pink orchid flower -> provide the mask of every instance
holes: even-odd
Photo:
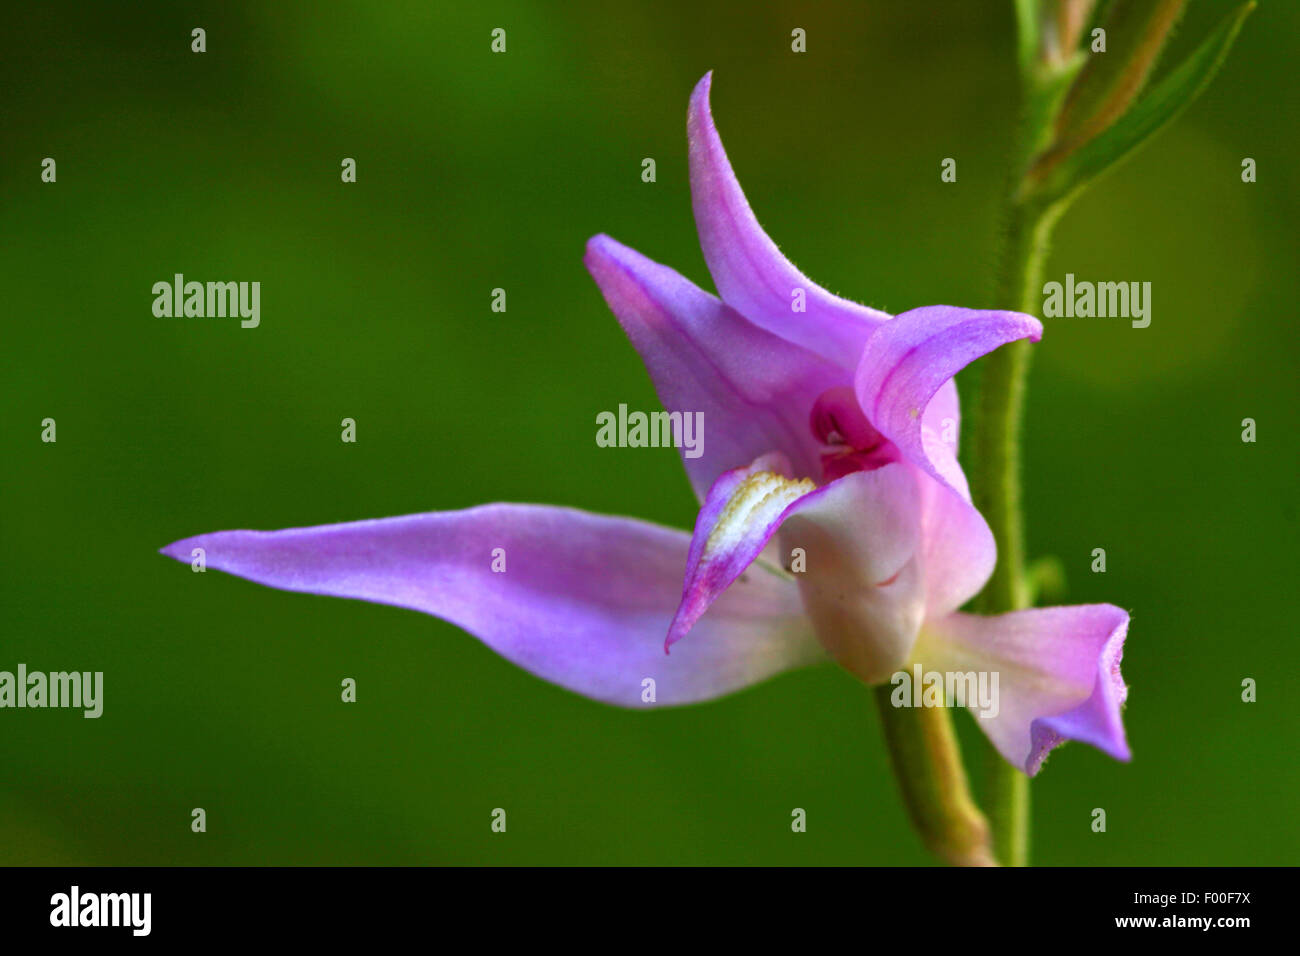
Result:
[[[831,658],[871,685],[918,664],[925,672],[998,674],[1000,702],[976,721],[1006,759],[1032,776],[1050,749],[1068,738],[1084,741],[1121,760],[1129,757],[1120,711],[1127,692],[1118,668],[1129,615],[1113,605],[1057,607],[983,617],[958,612],[993,572],[994,537],[973,504],[955,452],[960,411],[953,376],[971,361],[1009,341],[1040,338],[1041,323],[1026,314],[931,306],[891,316],[834,296],[803,276],[760,228],[731,169],[711,117],[708,74],[691,95],[688,118],[692,198],[701,246],[720,298],[603,234],[588,241],[585,263],[645,363],[665,409],[702,413],[709,430],[703,454],[682,460],[702,505],[693,535],[636,520],[555,507],[509,504],[271,532],[227,531],[183,539],[162,552],[184,562],[203,547],[207,565],[272,587],[391,604],[433,614],[467,630],[509,660],[547,680],[602,702],[631,707],[687,704],[721,696],[785,671]]]

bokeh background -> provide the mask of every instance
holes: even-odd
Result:
[[[0,864],[928,863],[894,793],[869,692],[833,666],[785,676],[712,705],[650,713],[610,710],[531,678],[447,623],[394,608],[276,592],[216,572],[199,576],[155,553],[165,542],[206,530],[297,526],[523,499],[692,526],[695,504],[673,451],[595,447],[594,414],[619,404],[655,408],[651,383],[580,263],[585,239],[604,230],[710,288],[690,215],[684,118],[689,90],[712,67],[715,117],[757,215],[795,261],[826,287],[892,312],[934,302],[990,307],[999,195],[1015,108],[1009,2],[223,3],[42,3],[11,11],[0,45],[5,108],[0,216],[6,314],[0,360],[0,668],[104,670],[106,714],[96,722],[71,711],[0,711]],[[1137,331],[1122,319],[1050,319],[1033,367],[1024,453],[1030,554],[1060,556],[1071,602],[1114,601],[1134,614],[1125,658],[1133,764],[1122,766],[1079,744],[1058,751],[1034,785],[1034,861],[1043,864],[1280,864],[1297,862],[1296,483],[1297,42],[1300,5],[1266,1],[1250,19],[1214,87],[1150,147],[1087,194],[1060,223],[1047,277],[1153,282],[1153,324]],[[153,317],[151,285],[174,275],[262,282],[262,323]],[[1232,5],[1194,1],[1164,62],[1177,61]],[[489,832],[491,808],[508,808],[508,835]],[[359,703],[339,703],[340,679],[358,679]],[[808,810],[808,833],[790,833],[791,807]],[[958,183],[940,183],[939,161],[958,159]],[[358,183],[340,183],[341,158],[357,159]],[[508,313],[489,311],[492,288],[508,289]],[[339,441],[341,418],[357,419],[357,444]],[[508,53],[489,52],[492,28],[507,29]],[[42,418],[57,419],[58,444],[40,442]],[[208,833],[190,832],[192,807],[207,809]],[[38,178],[44,156],[58,160],[56,185]],[[1258,160],[1258,183],[1240,182],[1244,156]],[[208,52],[189,52],[193,27],[206,28]],[[790,52],[792,28],[807,30],[807,54]],[[641,158],[657,159],[657,183],[641,182]],[[1258,442],[1242,444],[1242,418],[1258,420]],[[1107,573],[1089,572],[1094,547],[1107,549]],[[1241,703],[1244,677],[1258,680],[1258,703]],[[1107,809],[1108,832],[1090,831],[1094,807]]]

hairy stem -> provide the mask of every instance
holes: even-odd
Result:
[[[991,526],[999,554],[993,574],[976,600],[975,609],[982,614],[998,614],[1027,607],[1031,601],[1025,571],[1020,475],[1021,427],[1031,344],[1023,340],[1006,345],[983,358],[974,432],[969,450],[973,473],[972,492],[974,503]],[[1050,233],[1065,204],[1044,207],[1012,202],[1007,215],[1008,234],[996,296],[996,306],[1034,314],[1038,312],[1038,297]],[[1029,855],[1029,780],[1020,770],[1012,766],[986,741],[982,741],[986,778],[985,806],[992,829],[992,841],[997,860],[1007,866],[1026,866]]]

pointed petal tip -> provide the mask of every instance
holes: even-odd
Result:
[[[622,243],[605,233],[599,233],[592,236],[586,243],[583,260],[584,264],[593,277],[597,277],[597,272],[612,269],[623,271],[636,271],[645,267],[656,268],[664,268],[660,264],[640,253],[635,249]]]
[[[713,75],[713,70],[708,70],[697,83],[692,92],[691,100],[693,105],[699,101],[703,101],[703,105],[707,106],[711,87],[711,83]]]
[[[180,561],[188,563],[190,559],[188,543],[193,539],[185,538],[173,542],[158,549],[158,553],[164,556]]]
[[[684,589],[683,597],[670,623],[663,645],[665,655],[669,655],[671,647],[687,635],[709,606],[709,599],[701,600],[698,594],[691,593],[690,589]],[[692,569],[688,565],[687,574]]]
[[[617,281],[616,276],[627,273],[638,264],[638,260],[643,258],[633,250],[604,233],[598,233],[590,238],[586,244],[583,259],[584,265],[603,293],[609,294],[609,283]]]
[[[711,93],[712,71],[709,71],[698,81],[691,94],[688,105],[687,127],[689,146],[696,150],[707,145],[709,149],[721,149],[721,142],[713,123],[711,108]],[[708,143],[700,143],[701,139],[705,139]]]
[[[608,255],[611,244],[618,245],[611,237],[604,233],[597,233],[589,238],[585,244],[583,260],[589,271],[593,268],[593,261]]]

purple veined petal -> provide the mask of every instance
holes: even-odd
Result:
[[[1119,668],[1130,616],[1114,605],[1100,604],[1023,610],[988,618],[960,613],[926,621],[913,658],[927,672],[998,674],[997,713],[984,717],[973,707],[977,723],[1007,760],[1031,776],[1037,773],[1050,750],[1067,739],[1081,740],[1122,761],[1131,759],[1120,712],[1128,693]]]
[[[820,447],[807,422],[810,410],[824,389],[848,383],[848,375],[819,357],[756,326],[672,270],[601,234],[588,241],[585,263],[649,371],[661,403],[669,412],[703,413],[703,453],[693,458],[682,448],[682,459],[693,487],[701,499],[718,476],[775,449],[784,453],[799,476],[821,476]]]
[[[706,74],[698,83],[691,97],[688,113],[688,132],[693,209],[703,253],[721,299],[758,325],[851,371],[855,367],[866,339],[890,315],[835,296],[804,276],[781,252],[759,225],[733,172],[712,118],[709,100],[712,73]],[[796,290],[802,290],[804,312],[796,311]]]
[[[884,679],[907,657],[925,612],[921,574],[915,554],[919,538],[919,505],[914,470],[900,463],[850,473],[820,488],[785,476],[778,456],[768,456],[721,476],[705,499],[693,536],[681,603],[665,645],[676,646],[713,602],[728,593],[779,532],[779,561],[788,562],[823,646],[844,666],[868,683]]]
[[[698,623],[692,643],[670,658],[663,653],[663,638],[677,604],[690,540],[686,533],[635,520],[546,506],[495,504],[463,510],[267,532],[229,530],[176,541],[162,552],[187,563],[193,548],[205,548],[207,566],[276,588],[390,604],[434,615],[462,627],[512,662],[546,680],[596,700],[627,707],[643,707],[643,681],[653,678],[658,705],[685,704],[721,696],[784,671],[825,658],[802,612],[797,588],[780,574],[757,570],[720,600]]]
[[[943,391],[954,375],[972,361],[1007,343],[1021,339],[1040,340],[1042,324],[1031,316],[1017,312],[974,310],[948,306],[928,306],[909,311],[880,326],[868,341],[855,376],[855,387],[861,408],[873,425],[894,442],[908,459],[938,480],[955,488],[938,463],[927,454],[922,433],[922,422],[934,422],[928,413],[933,398],[938,394],[943,405],[935,411],[946,416],[948,400],[955,400],[955,388],[950,394]]]

